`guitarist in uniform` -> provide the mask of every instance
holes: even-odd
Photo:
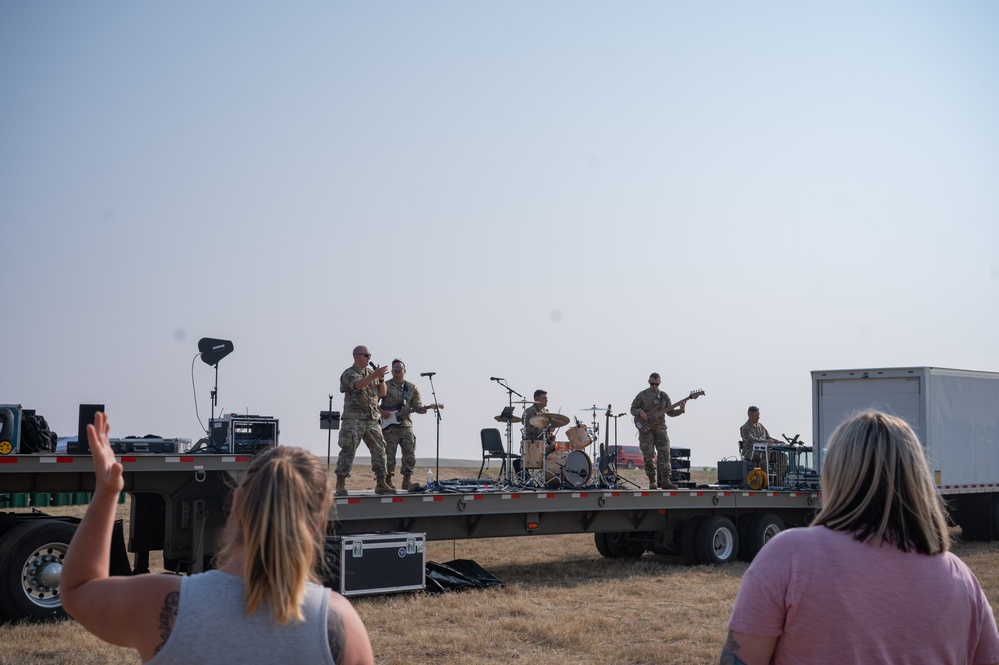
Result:
[[[409,490],[412,475],[416,464],[416,440],[410,415],[414,413],[425,414],[428,409],[423,406],[419,391],[415,384],[405,380],[406,367],[403,361],[394,358],[391,367],[391,380],[386,382],[387,392],[381,399],[380,414],[383,419],[390,417],[391,411],[395,413],[396,422],[384,427],[383,434],[386,444],[386,455],[387,469],[386,482],[389,487],[396,489],[392,483],[396,460],[397,447],[402,449],[402,460],[401,469],[402,479],[401,490]]]
[[[671,461],[670,444],[664,417],[661,422],[653,425],[643,433],[639,433],[639,445],[643,454],[645,471],[649,479],[650,489],[657,489],[656,466],[652,459],[658,452],[658,465],[661,489],[679,489],[671,480]],[[659,389],[661,381],[659,373],[652,373],[648,380],[649,388],[640,392],[632,402],[630,412],[636,419],[636,423],[648,423],[652,410],[662,411],[664,416],[676,417],[685,412],[685,400],[677,407],[673,407],[668,395]]]

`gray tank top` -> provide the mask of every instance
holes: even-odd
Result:
[[[308,584],[303,607],[304,622],[279,625],[273,620],[269,609],[262,605],[252,616],[246,617],[242,578],[214,570],[182,578],[177,616],[173,630],[163,649],[147,663],[151,665],[218,665],[222,663],[302,665],[335,665],[328,642],[326,618],[330,591],[320,585]]]

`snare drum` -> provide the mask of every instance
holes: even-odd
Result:
[[[565,452],[554,452],[548,455],[545,474],[546,484],[550,487],[557,487],[563,485],[579,488],[587,484],[592,470],[592,466],[589,457],[581,451],[573,450]]]
[[[580,424],[566,430],[566,431],[572,450],[583,450],[593,443],[593,438],[585,425]]]
[[[544,440],[522,440],[522,466],[526,469],[540,469],[543,465],[545,446]]]

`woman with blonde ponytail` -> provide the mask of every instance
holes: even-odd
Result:
[[[151,575],[109,578],[110,540],[117,498],[123,487],[122,472],[108,441],[109,427],[104,413],[97,413],[87,432],[95,465],[96,489],[91,504],[72,541],[64,563],[61,586],[63,607],[86,629],[107,642],[136,649],[143,662],[155,665],[238,663],[248,665],[257,663],[360,664],[374,663],[370,641],[360,617],[345,598],[319,585],[315,571],[323,564],[323,544],[332,495],[326,470],[312,454],[297,448],[276,447],[256,456],[235,494],[215,570],[191,576]]]

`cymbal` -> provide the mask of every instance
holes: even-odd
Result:
[[[594,406],[581,409],[579,410],[584,411],[601,411],[605,410],[604,407],[598,407],[594,405]]]
[[[569,424],[570,420],[568,417],[557,413],[543,413],[532,416],[529,421],[532,426],[540,428],[557,428]]]
[[[517,423],[522,422],[522,418],[515,416],[506,417],[499,415],[494,417],[495,420],[499,422],[504,422]]]
[[[524,400],[522,401],[514,401],[510,403],[512,404],[532,404],[536,403],[532,400]]]

